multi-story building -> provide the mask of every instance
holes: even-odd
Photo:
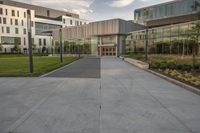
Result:
[[[10,52],[14,50],[18,47],[19,48],[21,52],[26,52],[28,48],[27,22],[27,10],[31,10],[32,41],[34,45],[35,49],[37,49],[38,50],[34,52],[51,52],[52,48],[53,48],[52,35],[43,31],[45,31],[62,28],[70,26],[74,26],[83,25],[87,23],[87,21],[83,19],[80,19],[78,14],[71,13],[42,7],[18,2],[6,0],[0,0],[0,41],[1,47],[3,46],[1,53],[2,52]]]
[[[146,47],[146,43],[148,43],[148,54],[170,54],[189,55],[193,54],[195,48],[196,53],[200,53],[200,46],[199,48],[200,41],[200,37],[198,42],[194,40],[194,37],[200,36],[200,34],[194,30],[195,25],[200,23],[197,13],[198,13],[200,8],[196,5],[199,0],[176,0],[160,4],[135,10],[135,21],[141,24],[141,23],[146,25],[146,29],[130,32],[126,39],[126,53],[140,53],[145,51]]]
[[[200,0],[174,0],[169,2],[163,3],[156,5],[151,6],[138,9],[137,8],[134,12],[134,21],[137,23],[143,24],[148,26],[151,27],[161,26],[166,25],[173,24],[195,20],[197,19],[196,14],[200,9],[197,5],[197,2],[200,2]]]
[[[92,22],[88,24],[80,26],[77,26],[62,28],[62,40],[64,45],[63,49],[64,48],[63,52],[66,54],[76,54],[78,53],[83,54],[87,54],[103,56],[119,56],[125,53],[125,39],[128,32],[144,29],[144,26],[139,24],[132,23],[131,21],[127,21],[120,19],[112,19],[110,20],[106,20],[102,21]],[[53,32],[53,36],[55,44],[59,44],[60,40],[60,31],[58,30],[54,30]]]

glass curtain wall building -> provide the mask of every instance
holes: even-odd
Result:
[[[200,10],[197,8],[196,1],[200,2],[200,0],[173,0],[175,1],[165,3],[152,6],[148,7],[142,8],[135,10],[134,15],[134,19],[136,23],[144,24],[148,21],[160,19],[166,18],[179,16],[188,15],[195,13]]]
[[[160,27],[152,28],[148,30],[148,53],[151,54],[171,54],[188,55],[192,55],[193,48],[195,47],[195,50],[198,55],[200,55],[200,49],[199,45],[200,41],[200,33],[199,35],[198,44],[194,38],[195,37],[197,36],[197,32],[194,32],[193,27],[194,27],[196,23],[200,23],[200,21],[194,21],[192,22],[184,23],[173,25],[164,26]],[[132,32],[127,36],[126,41],[126,52],[129,53],[143,53],[145,48],[145,42],[146,30],[139,30],[141,31],[136,31]]]

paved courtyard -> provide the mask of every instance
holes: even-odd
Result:
[[[81,75],[70,73],[69,76],[57,76],[58,71],[46,77],[40,78],[0,78],[0,133],[8,132],[17,133],[200,133],[200,96],[197,95],[171,83],[122,61],[121,59],[110,57],[102,57],[100,62],[101,66],[99,72],[102,74],[93,78],[87,75],[90,71],[86,68],[92,66],[94,62],[98,62],[99,58],[83,59],[62,69],[63,73],[68,71],[69,67],[77,66],[77,62],[81,67],[83,61],[84,69],[80,70]],[[88,71],[85,76],[84,71]],[[98,75],[98,71],[94,72]],[[75,79],[73,75],[77,75]],[[84,62],[86,59],[88,63]]]

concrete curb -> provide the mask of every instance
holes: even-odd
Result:
[[[200,90],[192,86],[186,84],[182,82],[169,77],[162,74],[161,74],[149,69],[142,69],[157,76],[168,81],[181,87],[198,95],[200,95]],[[127,62],[128,62],[128,63],[134,65],[131,63],[125,60],[123,61]],[[143,68],[138,67],[139,66],[133,65],[141,69]]]
[[[76,62],[80,60],[81,59],[83,59],[82,58],[78,59],[66,65],[64,65],[64,66],[49,72],[44,74],[38,77],[42,78],[50,74],[60,70],[66,67],[67,66],[71,65]]]
[[[124,58],[125,61],[133,65],[142,69],[148,69],[149,68],[149,64],[135,59],[128,58]]]
[[[185,89],[194,93],[198,95],[200,95],[200,90],[192,86],[186,84],[182,82],[169,77],[154,71],[149,69],[144,70],[148,72],[149,72],[157,76],[166,80],[179,86]]]

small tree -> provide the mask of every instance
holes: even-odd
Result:
[[[192,48],[193,62],[193,67],[195,67],[196,61],[196,56],[197,52],[196,51],[199,44],[199,40],[198,40],[200,32],[200,22],[197,22],[194,27],[192,27],[193,34],[190,36],[191,40],[194,40],[194,45],[193,43]],[[195,1],[194,5],[191,7],[193,11],[196,11],[199,6],[200,8],[200,3],[197,1]],[[198,21],[200,18],[200,12],[197,13]]]
[[[0,44],[0,51],[4,50],[3,49],[3,46],[4,45]]]
[[[55,44],[55,52],[59,53],[60,49],[60,45],[58,41],[56,41]]]
[[[13,51],[18,52],[20,52],[20,48],[18,44],[15,44],[13,48]]]
[[[33,44],[32,47],[33,52],[36,51],[36,44]]]
[[[42,53],[44,54],[47,49],[44,45],[42,48]]]

